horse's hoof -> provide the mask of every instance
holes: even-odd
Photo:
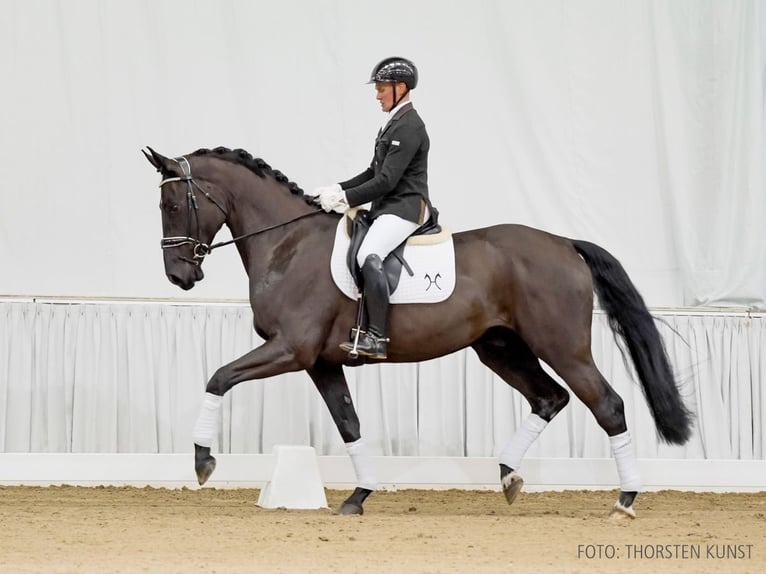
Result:
[[[501,485],[508,504],[512,504],[521,490],[524,483],[523,479],[515,470],[503,476],[501,480]]]
[[[373,491],[369,489],[357,486],[351,496],[349,496],[335,512],[336,515],[364,515],[363,503]]]
[[[212,474],[216,467],[216,461],[214,457],[210,456],[207,460],[202,461],[202,462],[195,465],[195,470],[198,482],[200,486],[205,484],[209,478]]]
[[[215,458],[211,456],[210,458],[206,460],[199,464],[196,464],[195,467],[196,474],[199,485],[204,485],[212,474],[216,467],[216,462]]]
[[[615,520],[631,520],[636,518],[636,514],[632,506],[628,507],[624,506],[618,501],[615,504],[611,512],[610,513],[609,518]]]
[[[335,512],[334,514],[339,515],[364,515],[364,510],[362,506],[354,503],[344,502]]]
[[[199,486],[204,485],[212,474],[216,467],[216,460],[210,453],[210,447],[202,447],[196,444],[195,445],[195,470]]]

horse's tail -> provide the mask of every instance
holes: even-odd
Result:
[[[661,439],[669,443],[684,444],[691,434],[692,415],[682,401],[662,339],[652,317],[641,296],[618,260],[601,247],[587,241],[571,240],[574,247],[589,267],[593,276],[594,288],[602,307],[606,312],[611,329],[623,339],[632,358]]]

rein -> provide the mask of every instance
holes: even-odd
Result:
[[[182,181],[187,182],[187,236],[162,237],[160,244],[163,250],[189,244],[193,245],[193,260],[183,256],[180,259],[198,267],[206,256],[215,249],[235,243],[240,240],[273,230],[310,216],[324,212],[320,209],[300,215],[284,222],[269,226],[265,228],[240,235],[229,240],[209,245],[192,236],[192,215],[194,215],[197,231],[199,231],[199,220],[197,199],[194,191],[195,187],[224,214],[224,221],[228,221],[228,214],[221,204],[196,182],[192,177],[190,165],[187,159],[183,156],[174,160],[179,166],[183,174],[182,176],[166,178],[159,183],[160,189],[167,183]]]
[[[242,239],[257,235],[286,225],[291,223],[310,216],[316,215],[323,212],[321,209],[316,211],[303,214],[284,222],[266,227],[262,229],[244,234],[227,241],[219,242],[209,246],[208,253],[217,248],[225,246],[236,242]]]

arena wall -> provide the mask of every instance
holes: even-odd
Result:
[[[191,448],[191,433],[206,381],[218,367],[260,343],[251,326],[252,316],[246,303],[178,303],[142,301],[6,300],[0,303],[0,315],[8,328],[0,331],[0,395],[5,424],[0,428],[0,450],[8,463],[0,481],[86,480],[83,470],[125,454],[122,463],[108,462],[103,480],[115,481],[114,471],[140,459],[144,481],[161,481],[167,467],[171,482],[183,482],[192,468],[176,473],[174,463]],[[639,457],[647,468],[682,468],[689,486],[752,486],[752,478],[738,476],[736,470],[766,461],[766,395],[759,384],[766,376],[762,351],[766,342],[765,315],[743,311],[654,310],[686,404],[696,414],[692,439],[681,448],[660,443],[645,401],[600,311],[594,312],[593,351],[596,363],[626,403],[626,415]],[[384,468],[391,463],[390,484],[398,484],[407,464],[426,473],[410,481],[436,484],[433,461],[446,461],[457,474],[439,479],[445,484],[491,485],[495,475],[459,469],[464,465],[485,469],[529,411],[524,399],[479,363],[473,351],[464,351],[419,365],[381,365],[345,369],[352,395],[361,419],[364,439]],[[222,422],[213,450],[236,460],[252,460],[251,470],[268,460],[275,444],[312,445],[320,457],[329,461],[345,454],[344,446],[316,390],[303,372],[240,384],[225,397]],[[581,477],[583,487],[604,482],[599,463],[611,456],[606,436],[580,402],[574,399],[529,451],[533,479],[539,486],[565,484],[560,476]],[[223,475],[221,482],[262,481],[265,475],[258,469],[234,479]],[[38,461],[59,461],[62,453],[77,455],[69,462],[56,462],[47,471]],[[700,464],[719,471],[699,474]],[[330,482],[344,482],[336,475],[328,474]],[[657,486],[668,476],[659,472]],[[74,475],[56,474],[68,468]]]

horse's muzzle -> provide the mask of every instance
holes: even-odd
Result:
[[[167,276],[170,282],[184,290],[190,290],[194,286],[196,282],[192,280],[192,281],[185,280],[177,276],[172,274],[168,274]]]
[[[204,273],[199,265],[190,265],[186,264],[180,269],[170,270],[166,272],[166,274],[170,282],[184,290],[190,290],[196,283],[204,278]]]
[[[195,286],[197,279],[193,278],[182,278],[177,275],[173,274],[168,274],[167,276],[170,282],[184,290],[189,290]]]

